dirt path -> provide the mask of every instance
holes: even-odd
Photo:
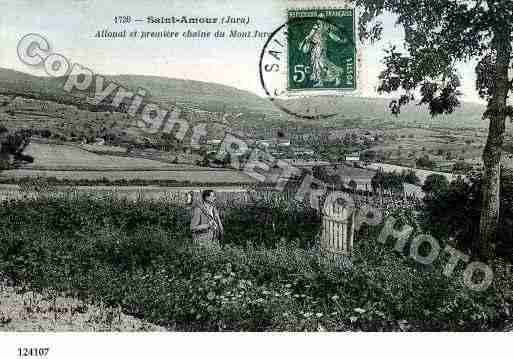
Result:
[[[13,287],[4,281],[0,281],[0,331],[60,332],[65,331],[121,331],[125,332],[132,331],[165,331],[166,329],[124,314],[118,308],[112,308],[101,305],[91,305],[74,298],[65,297],[46,291],[42,293],[29,292],[23,292],[21,287]]]

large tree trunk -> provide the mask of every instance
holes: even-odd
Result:
[[[508,69],[511,53],[511,45],[508,33],[499,30],[495,32],[496,56],[496,68],[495,87],[493,96],[490,100],[488,107],[488,117],[490,121],[489,130],[487,141],[483,154],[484,169],[482,185],[482,203],[479,233],[479,237],[474,246],[481,258],[486,259],[493,257],[500,212],[500,193],[501,161],[502,149],[504,141],[505,124],[506,116],[505,110],[507,97],[510,87],[508,76]]]
[[[505,121],[504,116],[498,116],[490,119],[490,126],[487,143],[483,153],[484,169],[482,185],[482,203],[479,234],[478,241],[475,246],[480,257],[484,259],[490,259],[494,254],[494,249],[499,221],[500,209],[500,201],[501,155],[502,149],[500,143],[500,139],[504,137],[504,127]]]

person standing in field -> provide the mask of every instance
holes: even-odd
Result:
[[[201,199],[195,206],[193,209],[192,217],[190,226],[193,238],[193,243],[204,246],[214,246],[218,247],[224,233],[224,229],[219,214],[219,212],[215,205],[216,197],[214,190],[206,190],[202,192]]]

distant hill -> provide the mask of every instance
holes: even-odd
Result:
[[[134,91],[141,87],[148,91],[147,99],[167,107],[174,105],[198,110],[216,112],[244,113],[238,120],[230,125],[236,128],[255,128],[259,129],[296,126],[303,127],[333,127],[337,128],[354,127],[379,128],[408,127],[485,127],[487,122],[480,120],[485,107],[471,103],[465,103],[453,114],[431,118],[426,108],[413,105],[406,106],[399,117],[395,118],[388,110],[389,99],[330,96],[315,97],[308,100],[302,99],[291,99],[281,103],[293,111],[305,112],[305,101],[309,101],[306,107],[311,111],[328,111],[337,115],[325,120],[300,120],[286,114],[268,100],[252,93],[228,86],[206,82],[149,76],[131,75],[117,75],[105,77]],[[48,100],[71,105],[90,111],[109,110],[105,105],[96,109],[85,102],[85,97],[91,94],[81,92],[67,93],[61,88],[65,79],[33,76],[22,72],[0,68],[0,95],[16,95],[31,98]]]
[[[38,77],[21,72],[8,69],[0,68],[0,93],[7,95],[17,95],[31,98],[40,99],[58,100],[60,98],[67,102],[71,101],[71,96],[61,89],[60,83],[53,78],[47,77]]]
[[[485,109],[483,105],[467,102],[463,102],[459,108],[451,115],[443,115],[432,117],[429,113],[427,106],[419,106],[412,102],[402,109],[400,115],[396,117],[389,110],[390,99],[378,98],[368,98],[348,96],[319,96],[308,100],[302,99],[289,99],[280,103],[292,112],[313,115],[317,112],[331,113],[336,115],[322,121],[325,127],[336,127],[343,125],[350,127],[366,127],[382,129],[400,127],[439,127],[458,128],[467,127],[472,128],[487,127],[487,123],[481,118]]]
[[[281,125],[287,122],[286,116],[269,101],[250,92],[223,85],[192,80],[174,79],[152,76],[128,75],[117,75],[113,76],[104,76],[108,81],[112,81],[135,92],[140,87],[147,91],[145,99],[159,104],[166,108],[175,105],[181,108],[222,113],[244,113],[243,122],[237,124],[245,127],[254,124],[266,126],[277,124]],[[97,106],[92,106],[85,101],[85,97],[92,96],[91,92],[74,91],[71,95],[63,90],[64,78],[54,78],[34,76],[22,72],[0,68],[0,94],[21,96],[34,99],[47,100],[75,106],[80,109],[106,111],[110,108],[104,104]],[[108,99],[104,102],[109,103]]]

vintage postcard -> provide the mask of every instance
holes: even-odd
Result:
[[[280,332],[324,332],[339,332],[336,348],[357,345],[341,333],[368,332],[494,332],[498,337],[513,332],[513,107],[513,5],[512,1],[392,0],[188,0],[66,0],[0,0],[0,341],[10,342],[2,358],[38,357],[44,359],[121,356],[96,350],[102,346],[87,345],[86,333],[103,333],[107,347],[113,331],[124,333],[117,345],[126,348],[125,357],[158,356],[161,352],[140,352],[134,341],[151,331],[152,349],[171,340],[210,356],[208,336],[191,337],[190,332],[230,332],[218,337],[248,347],[256,342],[234,339],[242,332]],[[354,354],[380,349],[364,335]],[[299,343],[286,346],[298,349],[297,355],[315,355]],[[55,342],[44,336],[51,332],[59,335]],[[289,355],[280,351],[257,355]]]

